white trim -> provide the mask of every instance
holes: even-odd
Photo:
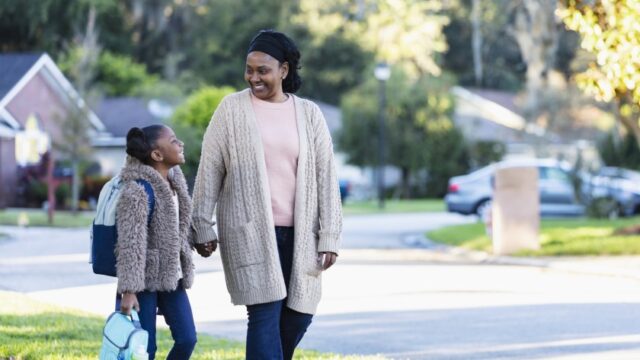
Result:
[[[27,72],[0,101],[0,110],[5,110],[6,105],[25,87],[40,70],[44,67],[48,70],[58,84],[75,103],[80,108],[84,108],[85,104],[84,100],[78,94],[71,84],[53,61],[48,54],[43,53],[31,68]],[[89,118],[95,128],[99,131],[106,131],[106,128],[93,111],[89,108]],[[14,127],[19,128],[20,124],[11,116],[6,118]]]
[[[47,53],[43,54],[44,60],[44,64],[51,73],[54,78],[62,87],[71,98],[76,101],[76,105],[81,109],[87,106],[84,100],[77,92],[74,88],[72,84],[68,81],[64,75],[53,61]],[[99,119],[93,111],[89,107],[89,116],[90,120],[94,126],[98,131],[106,131],[106,127]]]
[[[471,102],[474,103],[492,113],[495,116],[487,116],[486,119],[509,128],[518,130],[522,130],[526,129],[526,122],[524,118],[518,114],[499,104],[485,98],[459,86],[454,86],[451,91],[454,95]]]
[[[15,130],[20,129],[20,125],[10,112],[3,107],[0,107],[0,118],[7,121],[12,127]]]
[[[14,130],[3,125],[0,125],[0,138],[7,138],[12,139],[10,138],[15,138],[15,130]]]
[[[125,147],[126,145],[126,138],[124,137],[98,137],[92,139],[91,142],[92,147]]]

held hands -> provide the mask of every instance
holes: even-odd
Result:
[[[328,269],[333,265],[334,265],[337,260],[337,254],[332,252],[320,252],[319,251],[317,260],[323,271]]]
[[[124,293],[123,292],[120,307],[121,314],[122,313],[126,315],[130,315],[131,314],[131,310],[132,308],[139,312],[140,310],[140,306],[138,302],[137,297],[135,293]]]
[[[217,246],[217,240],[216,240],[205,243],[197,244],[194,246],[196,250],[201,256],[206,258],[210,256],[216,250]]]

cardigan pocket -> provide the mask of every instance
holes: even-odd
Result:
[[[266,249],[264,249],[264,242],[258,234],[253,221],[248,222],[248,223],[232,228],[230,233],[225,242],[220,244],[227,250],[230,264],[232,269],[237,269],[263,263],[265,260]]]

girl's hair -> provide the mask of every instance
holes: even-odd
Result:
[[[126,137],[127,142],[126,145],[126,153],[131,156],[146,164],[150,164],[151,160],[151,152],[157,148],[157,142],[160,137],[162,132],[166,127],[163,125],[153,125],[141,128],[134,127],[129,130]]]
[[[284,55],[284,59],[289,65],[289,71],[282,83],[284,92],[290,93],[294,93],[298,91],[302,84],[302,80],[298,72],[301,68],[300,64],[300,53],[295,43],[286,34],[270,29],[266,29],[258,32],[258,34],[251,40],[252,44],[259,36],[269,36],[278,42]]]

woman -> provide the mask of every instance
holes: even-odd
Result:
[[[335,263],[341,235],[342,215],[339,191],[333,157],[333,147],[326,123],[317,105],[293,95],[300,87],[301,80],[298,74],[300,55],[294,43],[284,34],[270,30],[262,30],[251,41],[246,59],[245,78],[250,88],[225,97],[214,113],[204,137],[201,159],[195,184],[193,225],[197,244],[219,240],[227,287],[234,305],[247,305],[248,319],[246,359],[291,359],[295,349],[311,322],[321,296],[321,273]],[[220,237],[212,228],[214,207]]]
[[[185,163],[183,143],[177,138],[171,128],[161,125],[154,125],[142,128],[132,128],[127,135],[126,151],[128,155],[125,166],[120,173],[123,187],[116,209],[116,221],[118,234],[117,259],[118,297],[116,307],[128,315],[133,307],[138,311],[142,328],[149,333],[148,353],[150,359],[154,359],[156,350],[156,314],[159,309],[171,330],[175,343],[167,359],[189,359],[196,343],[196,333],[190,303],[185,289],[190,288],[193,282],[194,270],[188,238],[192,206],[185,179],[178,165]],[[155,204],[149,221],[149,194],[140,180],[146,181],[153,190]]]

